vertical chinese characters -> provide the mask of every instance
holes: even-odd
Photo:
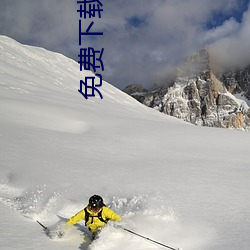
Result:
[[[102,75],[97,73],[96,74],[96,69],[100,69],[104,72],[104,66],[102,60],[102,56],[104,51],[104,47],[100,50],[96,50],[91,47],[86,48],[80,48],[80,54],[78,55],[79,59],[78,63],[80,64],[80,71],[85,70],[93,70],[96,76],[90,77],[85,77],[85,79],[80,81],[80,89],[78,90],[87,100],[89,96],[90,97],[94,97],[97,92],[102,100],[103,98],[102,93],[97,89],[102,86]],[[103,32],[92,32],[90,31],[95,22],[91,22],[86,31],[82,31],[82,19],[90,19],[97,16],[100,20],[103,4],[98,0],[85,0],[83,1],[77,1],[77,4],[79,4],[79,9],[76,11],[80,13],[79,28],[79,46],[83,45],[82,44],[82,36],[103,35]],[[99,84],[94,83],[97,76]]]

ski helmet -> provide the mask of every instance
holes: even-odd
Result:
[[[90,197],[89,201],[89,205],[91,209],[96,210],[97,210],[103,207],[104,204],[103,201],[102,197],[98,195],[94,195]]]

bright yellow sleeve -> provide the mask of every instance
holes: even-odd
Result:
[[[80,220],[84,220],[85,218],[85,213],[84,209],[80,211],[69,219],[67,222],[67,224],[69,224],[73,225],[80,221]]]
[[[119,222],[123,219],[119,216],[121,215],[116,214],[114,211],[107,207],[103,207],[103,213],[104,211],[103,216],[104,217],[106,217],[103,219],[108,219],[113,221],[117,221]]]

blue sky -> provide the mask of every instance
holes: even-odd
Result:
[[[250,19],[249,0],[137,0],[101,0],[103,7],[102,17],[93,19],[95,29],[103,32],[104,36],[82,38],[82,48],[92,47],[96,50],[104,49],[103,57],[104,71],[100,72],[107,81],[120,88],[132,83],[141,83],[148,87],[157,82],[166,81],[174,68],[185,58],[202,48],[210,48],[217,61],[226,64],[244,64],[249,63],[250,39]],[[9,36],[20,42],[38,46],[62,53],[76,60],[80,50],[78,42],[78,27],[79,17],[77,1],[61,0],[45,0],[41,1],[27,0],[18,1],[0,0],[0,34]],[[86,19],[83,23],[87,28],[91,21]]]
[[[240,23],[242,22],[243,14],[247,11],[249,3],[249,0],[239,0],[237,4],[236,8],[234,8],[229,12],[224,13],[222,8],[222,10],[219,10],[221,9],[215,11],[211,14],[211,18],[208,21],[206,27],[208,29],[216,28],[218,26],[222,26],[225,21],[233,17],[236,21]]]

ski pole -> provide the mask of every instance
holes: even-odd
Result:
[[[42,223],[37,220],[37,223],[43,227],[45,229],[43,230],[48,230],[48,228],[42,224]]]
[[[124,230],[130,233],[145,239],[152,242],[167,248],[173,250],[181,250],[178,248],[174,248],[166,245],[162,243],[156,241],[144,236],[130,230],[125,228],[121,228]]]

